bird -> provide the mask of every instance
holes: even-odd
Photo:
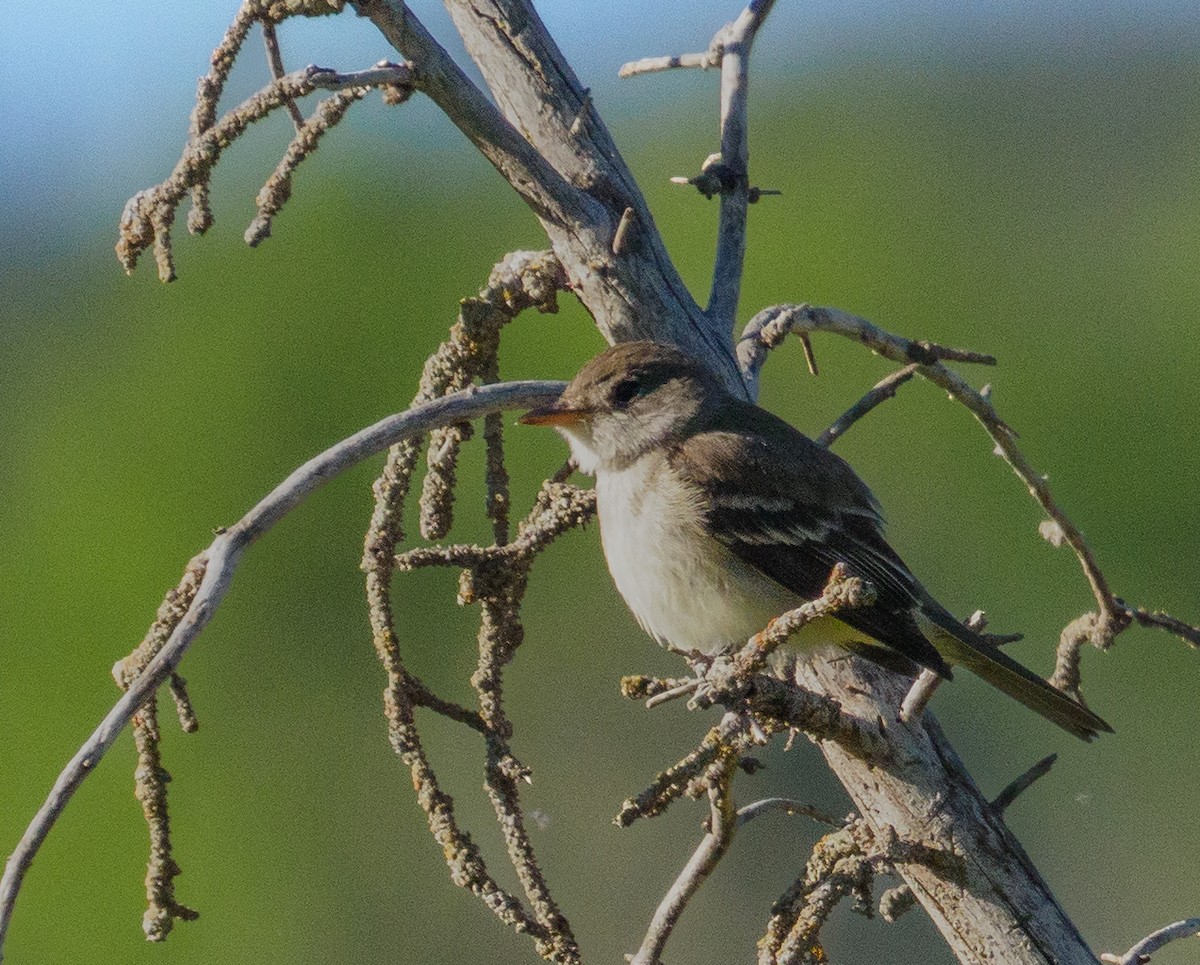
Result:
[[[818,597],[837,565],[875,588],[875,602],[813,621],[791,640],[792,649],[837,644],[895,671],[914,674],[923,667],[948,680],[959,665],[1070,733],[1086,740],[1113,729],[1100,717],[1003,652],[996,641],[961,623],[924,588],[886,539],[880,503],[847,462],[777,416],[730,393],[707,367],[675,346],[648,341],[619,342],[587,362],[554,402],[529,410],[519,421],[526,425],[551,426],[567,440],[577,470],[595,477],[601,545],[614,584],[642,628],[662,646],[705,659],[730,653],[785,612]]]

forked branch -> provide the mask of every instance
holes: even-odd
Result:
[[[133,717],[170,677],[194,640],[212,618],[230,586],[244,551],[319,487],[350,468],[393,445],[451,423],[480,418],[492,412],[534,406],[558,397],[564,383],[531,381],[467,389],[389,417],[357,433],[303,464],[235,524],[223,530],[192,565],[204,569],[198,591],[162,646],[67,765],[7,863],[0,885],[0,950],[3,942],[22,880],[40,846],[73,795]]]

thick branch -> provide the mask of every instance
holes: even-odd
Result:
[[[581,85],[534,10],[526,0],[450,0],[446,6],[497,103],[488,101],[400,0],[362,0],[356,5],[415,66],[421,87],[479,149],[538,215],[555,251],[570,275],[571,285],[609,342],[650,339],[674,343],[708,363],[735,393],[745,391],[733,361],[730,324],[709,318],[693,299],[671,261],[638,186]],[[613,241],[626,210],[632,208],[631,225],[614,253]]]

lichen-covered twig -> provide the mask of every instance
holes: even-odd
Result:
[[[540,552],[563,533],[588,521],[595,513],[595,494],[561,482],[547,481],[513,541],[488,547],[460,546],[418,548],[397,556],[396,564],[402,571],[431,566],[465,567],[460,584],[460,602],[480,604],[479,661],[471,681],[479,697],[479,715],[486,741],[485,786],[496,813],[511,860],[541,930],[536,935],[541,955],[555,961],[577,961],[579,950],[568,922],[552,896],[533,852],[519,798],[518,781],[528,778],[528,771],[515,760],[508,742],[513,728],[503,709],[502,668],[511,661],[524,636],[519,611],[533,563]]]
[[[852,897],[855,910],[869,917],[872,913],[872,890],[877,874],[893,872],[898,864],[919,863],[935,868],[950,881],[962,875],[962,859],[921,841],[903,841],[890,829],[875,831],[864,819],[852,817],[841,828],[826,835],[815,845],[804,872],[774,904],[766,932],[759,942],[758,965],[817,965],[828,960],[819,940],[820,930],[838,903],[845,897]]]
[[[549,252],[515,252],[496,265],[486,287],[475,297],[464,299],[446,341],[427,362],[422,378],[421,393],[453,391],[477,380],[487,383],[498,380],[498,353],[501,328],[528,307],[548,314],[557,311],[556,295],[566,287],[566,275],[559,261]],[[451,530],[458,457],[462,444],[472,432],[470,425],[451,426],[434,433],[429,442],[427,472],[422,485],[420,527],[422,537],[432,540],[441,539]],[[498,544],[507,540],[508,522],[508,482],[503,460],[502,423],[496,417],[485,423],[487,508]]]
[[[565,386],[560,382],[514,382],[466,390],[390,416],[340,442],[298,468],[233,526],[219,532],[211,545],[189,565],[189,570],[203,568],[203,576],[192,600],[159,649],[59,775],[58,779],[6,864],[0,883],[0,950],[3,944],[20,886],[35,855],[72,796],[140,708],[175,671],[190,645],[211,619],[230,586],[243,552],[319,487],[369,457],[441,425],[479,417],[500,409],[528,408],[557,398]]]
[[[276,168],[256,196],[257,213],[244,233],[244,241],[251,247],[255,247],[270,236],[273,219],[291,197],[293,175],[297,167],[316,150],[323,136],[341,121],[351,106],[367,94],[371,87],[360,86],[336,93],[320,103],[309,119],[302,119],[296,133]],[[286,100],[284,104],[298,111],[294,100]]]
[[[173,879],[181,872],[171,848],[167,785],[170,778],[162,764],[156,695],[152,694],[132,719],[137,761],[135,769],[135,796],[141,804],[150,834],[150,853],[145,881],[148,907],[142,921],[147,940],[160,941],[167,937],[176,919],[195,920],[197,913],[175,900]],[[189,563],[178,586],[167,593],[146,636],[132,653],[115,664],[111,673],[119,687],[125,691],[164,646],[191,606],[203,579],[207,564],[202,554]],[[182,728],[186,732],[194,732],[198,725],[181,676],[171,674],[169,681]]]
[[[415,75],[407,65],[386,64],[350,74],[313,66],[278,78],[191,138],[170,176],[157,186],[136,193],[127,203],[121,218],[117,255],[127,272],[132,273],[142,252],[153,245],[160,278],[167,282],[175,278],[170,243],[170,230],[178,203],[190,189],[206,183],[221,155],[249,126],[283,105],[320,89],[346,92],[352,101],[375,87],[412,87]],[[273,178],[274,189],[265,191],[263,210],[281,203],[292,169],[307,155],[321,135],[349,104],[342,99],[308,122],[293,144],[290,154]],[[188,227],[195,232],[202,231],[212,219],[202,214]]]
[[[672,802],[685,795],[690,788],[695,788],[695,780],[721,757],[737,753],[743,746],[748,733],[748,722],[745,717],[732,712],[724,715],[720,723],[709,730],[696,748],[678,762],[659,774],[651,785],[635,797],[625,800],[613,822],[618,826],[627,827],[638,819],[654,817],[663,813]]]
[[[508,480],[503,458],[501,423],[493,418],[486,423],[488,512],[496,541],[491,547],[459,546],[419,548],[397,556],[396,549],[403,539],[402,512],[420,450],[416,441],[394,448],[375,487],[376,507],[367,536],[363,562],[375,645],[388,676],[385,707],[391,743],[411,770],[418,802],[426,813],[432,833],[446,854],[454,883],[472,890],[506,924],[532,936],[539,954],[553,962],[578,962],[579,951],[569,924],[554,901],[535,858],[520,805],[518,783],[530,773],[516,760],[508,744],[513,729],[502,708],[502,672],[523,638],[518,609],[535,555],[564,531],[587,520],[594,511],[594,496],[558,481],[547,482],[513,541],[508,540]],[[440,790],[411,713],[421,684],[404,669],[391,611],[390,582],[394,570],[443,565],[465,568],[460,584],[460,603],[480,603],[479,662],[472,680],[480,702],[477,713],[454,707],[456,718],[470,714],[466,722],[485,737],[485,785],[530,910],[495,882],[469,836],[457,823],[451,799]],[[554,312],[556,293],[566,285],[561,265],[548,253],[517,252],[498,263],[480,296],[464,300],[449,337],[426,363],[417,398],[432,397],[479,380],[490,382],[498,377],[499,332],[504,325],[527,307]],[[461,422],[431,435],[429,466],[422,498],[421,528],[425,536],[442,536],[451,526],[458,451],[469,430]],[[423,704],[439,711],[428,694]]]
[[[212,127],[217,115],[218,105],[230,72],[250,30],[255,23],[261,24],[272,74],[277,80],[284,74],[274,27],[289,16],[322,16],[339,13],[345,4],[341,0],[244,0],[221,41],[212,54],[210,72],[199,79],[189,132],[189,145],[194,144]],[[214,223],[208,199],[208,183],[205,179],[191,186],[192,205],[188,215],[188,230],[194,234],[202,234]],[[155,242],[167,249],[166,257],[169,261],[169,236],[164,232],[162,239]],[[289,98],[287,103],[294,119],[299,112],[294,100]],[[160,273],[163,266],[164,257],[160,251]]]
[[[732,657],[730,669],[734,675],[747,676],[756,672],[765,665],[771,654],[790,637],[814,621],[841,611],[873,605],[876,597],[874,588],[860,578],[850,575],[846,567],[840,563],[835,565],[820,596],[772,620],[765,629],[756,634]]]
[[[143,917],[143,930],[148,941],[163,941],[171,931],[176,920],[196,920],[198,913],[175,899],[174,880],[181,870],[173,856],[167,805],[167,785],[171,778],[162,765],[157,716],[157,698],[153,694],[138,712],[133,721],[133,732],[137,758],[135,774],[135,796],[141,805],[150,832],[150,853],[145,880],[147,899],[147,910]]]

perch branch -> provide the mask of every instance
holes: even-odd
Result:
[[[516,382],[466,390],[386,418],[340,442],[302,465],[234,525],[222,531],[203,554],[204,575],[191,605],[174,628],[166,642],[65,767],[7,863],[0,885],[0,950],[22,880],[40,846],[72,796],[132,718],[170,676],[197,635],[211,619],[229,587],[243,552],[311,493],[342,472],[397,443],[449,423],[482,417],[493,411],[528,407],[558,398],[565,385],[555,382]]]

